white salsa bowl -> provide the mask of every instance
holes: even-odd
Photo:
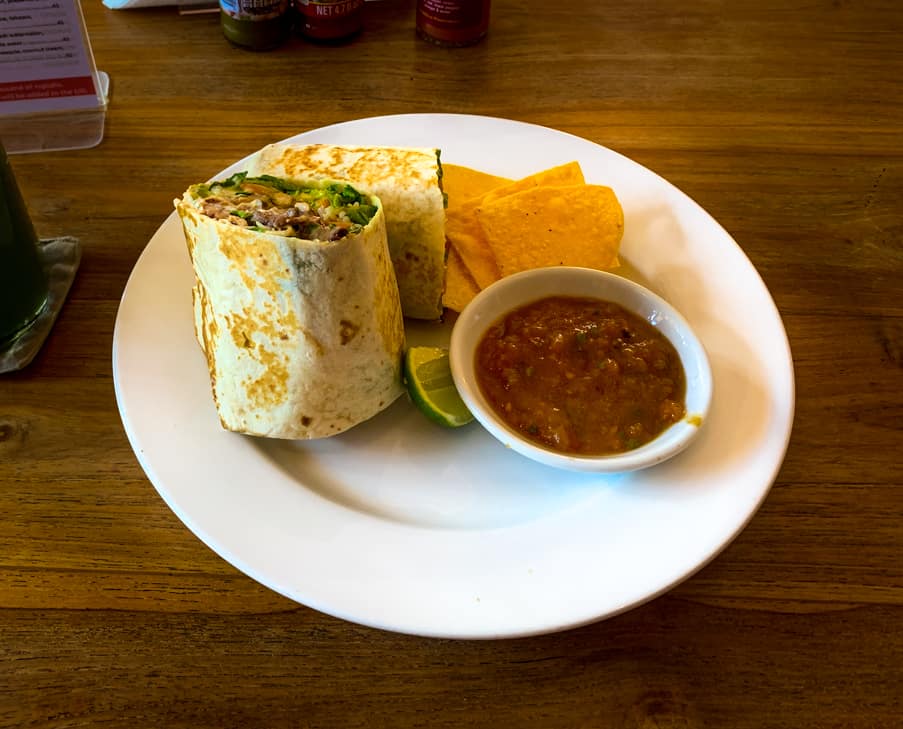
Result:
[[[666,301],[647,289],[621,276],[592,269],[563,266],[535,269],[503,278],[480,292],[465,308],[454,324],[450,345],[450,362],[452,374],[458,391],[477,421],[491,434],[506,446],[527,457],[549,466],[571,470],[597,472],[625,472],[653,466],[672,457],[687,447],[705,422],[710,406],[713,390],[711,369],[705,350],[685,319]],[[610,301],[645,319],[666,337],[678,352],[686,376],[685,416],[644,445],[624,452],[608,455],[570,455],[552,450],[528,439],[503,421],[482,393],[475,371],[475,355],[478,344],[491,326],[510,312],[532,302],[552,296],[583,297]]]

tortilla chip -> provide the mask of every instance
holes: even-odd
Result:
[[[450,249],[456,252],[472,278],[481,289],[486,287],[501,277],[494,255],[476,218],[476,204],[469,209],[446,213],[446,235],[450,244]]]
[[[450,164],[443,164],[443,189],[448,197],[446,221],[446,235],[451,249],[456,253],[463,272],[481,289],[499,278],[498,268],[475,217],[476,203],[489,191],[497,187],[510,184],[511,180],[462,166]]]
[[[577,160],[568,163],[540,171],[504,186],[495,187],[485,194],[480,204],[485,206],[501,198],[537,187],[548,186],[557,186],[580,185],[586,183],[581,168]]]
[[[450,178],[449,207],[447,212],[446,235],[452,248],[456,250],[476,283],[482,289],[501,278],[502,273],[476,215],[477,208],[514,194],[546,185],[575,185],[584,183],[583,173],[578,162],[574,161],[555,167],[546,169],[514,181],[462,168],[453,169]],[[459,197],[467,190],[478,194],[462,202]],[[459,200],[456,205],[451,204],[454,190],[458,191]],[[445,172],[442,180],[445,186]]]
[[[479,292],[479,288],[470,275],[457,252],[453,248],[449,250],[446,269],[446,286],[443,298],[443,306],[460,313],[464,308]]]
[[[452,164],[442,163],[442,187],[448,198],[447,211],[454,213],[462,209],[467,201],[481,197],[494,188],[511,183],[510,179],[493,175],[466,167]]]
[[[611,268],[618,265],[617,255],[623,228],[623,214],[617,199],[608,187],[587,186],[579,162],[573,161],[513,181],[458,165],[443,165],[443,188],[448,196],[446,235],[449,242],[449,266],[461,266],[446,278],[467,274],[478,289],[485,288],[502,277],[521,270],[550,265],[576,265],[597,268]],[[457,293],[445,297],[453,302]],[[559,204],[563,194],[566,205]],[[451,252],[458,260],[452,263]],[[549,205],[560,209],[548,210]]]
[[[480,288],[486,287],[501,277],[499,267],[476,218],[477,207],[518,192],[544,185],[556,185],[583,184],[584,178],[579,163],[575,161],[543,170],[515,181],[499,177],[461,166],[443,164],[443,189],[448,195],[448,203],[446,223],[446,235],[452,248],[456,250],[471,276]]]
[[[606,186],[580,184],[576,185],[534,187],[479,205],[476,216],[503,277],[529,269],[556,265],[579,266],[603,270],[618,266],[618,252],[624,228],[623,210],[612,189]]]

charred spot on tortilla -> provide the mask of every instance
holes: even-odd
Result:
[[[341,345],[347,345],[352,340],[359,330],[360,327],[352,322],[344,319],[340,321],[340,330],[339,334]]]

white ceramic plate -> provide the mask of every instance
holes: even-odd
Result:
[[[124,292],[115,327],[113,361],[117,400],[128,437],[144,470],[167,504],[202,541],[244,573],[281,594],[325,613],[378,628],[423,635],[462,638],[518,636],[563,630],[619,613],[665,592],[707,563],[739,533],[764,499],[785,456],[794,410],[794,380],[788,342],[777,309],[755,269],[731,237],[691,199],[647,169],[597,144],[548,128],[488,117],[428,114],[379,117],[340,124],[298,135],[295,141],[441,147],[443,160],[514,178],[570,160],[579,160],[588,181],[613,186],[626,212],[622,272],[670,301],[688,320],[708,350],[714,377],[714,400],[705,429],[687,451],[653,469],[615,476],[566,472],[543,466],[506,449],[476,423],[453,432],[430,424],[404,397],[379,416],[337,437],[317,442],[265,441],[222,431],[213,407],[205,362],[193,337],[190,289],[193,277],[178,219],[173,212],[145,247]],[[408,327],[410,343],[446,344],[450,328],[419,324]],[[211,170],[198,170],[198,180],[213,176]],[[240,162],[220,174],[241,169]]]

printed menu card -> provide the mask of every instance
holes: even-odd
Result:
[[[101,135],[106,92],[98,86],[105,77],[96,71],[79,3],[74,0],[0,0],[0,122],[6,121],[0,128],[0,135],[16,137],[17,128],[26,124],[37,123],[60,141],[61,127],[66,125],[67,112],[100,113]],[[53,118],[54,130],[41,123]],[[80,146],[77,139],[69,139],[67,146]],[[84,132],[84,118],[77,122]]]

